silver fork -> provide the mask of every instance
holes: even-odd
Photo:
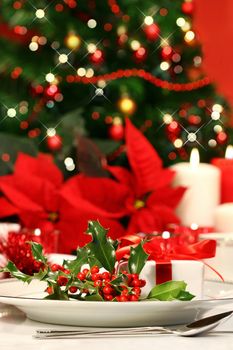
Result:
[[[70,330],[48,329],[42,329],[36,330],[35,338],[43,339],[70,338],[93,338],[111,336],[129,336],[155,334],[161,333],[162,334],[175,334],[179,336],[194,336],[203,333],[207,332],[216,327],[221,323],[231,317],[233,313],[233,311],[226,312],[203,318],[181,327],[174,329],[163,327],[152,326],[144,327],[132,327],[126,328],[106,329],[99,329],[101,330],[93,329]]]

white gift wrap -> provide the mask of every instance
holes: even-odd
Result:
[[[190,260],[171,260],[172,268],[172,280],[183,281],[188,284],[186,290],[192,294],[196,296],[196,299],[202,299],[203,297],[204,268],[204,264],[202,262]],[[142,292],[141,296],[145,298],[156,284],[156,267],[155,269],[156,262],[151,260],[152,261],[147,261],[140,274],[140,279],[146,280],[146,286],[142,288]],[[128,263],[124,263],[121,265],[121,269],[126,269]]]

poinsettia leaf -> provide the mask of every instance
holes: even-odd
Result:
[[[107,238],[107,230],[102,227],[98,221],[89,221],[88,225],[87,234],[91,234],[92,236],[92,242],[90,242],[87,246],[90,252],[90,253],[94,255],[96,259],[98,259],[102,266],[103,267],[108,271],[113,271],[115,264],[116,258],[115,249],[110,239]]]
[[[146,261],[147,261],[149,255],[145,252],[143,248],[142,243],[140,243],[136,248],[132,247],[131,246],[130,252],[130,256],[128,262],[128,268],[130,272],[131,273],[135,273],[140,274],[141,271],[144,266]]]
[[[131,167],[135,176],[137,183],[137,189],[138,195],[142,195],[151,191],[155,188],[156,182],[156,172],[161,172],[162,166],[162,162],[159,156],[156,151],[143,134],[133,125],[129,119],[126,119],[125,137],[126,139],[127,154],[129,161]]]
[[[29,242],[28,242],[31,246],[32,254],[35,260],[40,261],[38,262],[43,262],[45,264],[47,263],[47,259],[43,253],[43,246],[40,244],[36,242],[31,242],[33,241]]]
[[[170,300],[177,299],[181,291],[185,291],[187,284],[183,281],[170,281],[154,286],[147,297],[147,299],[154,299],[164,301]]]

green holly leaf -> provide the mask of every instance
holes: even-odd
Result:
[[[98,293],[90,295],[89,295],[85,297],[85,301],[104,301],[104,300],[100,294]]]
[[[50,294],[43,299],[54,300],[69,300],[69,297],[66,292],[61,290],[60,286],[56,285],[53,286],[53,292],[54,290],[53,294]]]
[[[179,293],[179,294],[177,298],[178,300],[187,301],[192,300],[195,296],[187,291],[183,290]]]
[[[187,284],[183,281],[170,281],[154,286],[147,297],[147,299],[152,299],[164,301],[179,299],[179,294],[182,298],[182,296],[181,292],[185,291]]]
[[[126,276],[123,274],[120,275],[109,283],[113,285],[115,286],[119,286],[123,283],[125,282]]]
[[[131,247],[130,253],[130,257],[128,261],[128,269],[130,272],[131,273],[135,273],[140,274],[141,271],[144,266],[146,261],[147,261],[149,255],[146,253],[145,252],[142,246],[142,243],[141,243],[135,248]]]
[[[2,269],[1,268],[1,272],[7,272],[11,274],[11,276],[12,276],[24,282],[30,283],[33,278],[34,277],[26,274],[25,274],[19,270],[13,262],[9,261],[8,261],[7,265]]]
[[[44,255],[43,252],[43,248],[41,244],[34,242],[28,242],[31,246],[32,254],[35,260],[36,260],[45,264],[47,263],[47,259]]]
[[[107,230],[102,227],[98,221],[89,221],[88,225],[87,234],[93,235],[92,236],[92,242],[87,245],[88,250],[90,255],[94,255],[96,259],[100,262],[102,267],[103,267],[108,271],[112,272],[114,268],[116,260],[115,248],[114,247],[111,240],[107,238],[106,233],[107,235]]]
[[[81,268],[84,264],[88,264],[88,252],[86,248],[84,247],[82,248],[77,249],[77,258],[73,260],[69,261],[65,261],[64,265],[67,268],[72,272],[72,275],[76,275],[80,272]]]

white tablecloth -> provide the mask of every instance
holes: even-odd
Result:
[[[154,350],[158,349],[163,350],[179,350],[183,349],[188,350],[198,350],[202,349],[209,350],[227,350],[233,349],[233,317],[225,323],[221,325],[210,333],[194,338],[186,338],[173,335],[160,335],[133,337],[118,337],[94,339],[48,339],[44,340],[32,338],[32,336],[37,328],[47,328],[52,326],[27,319],[23,313],[19,311],[14,307],[3,304],[0,304],[0,349],[3,350],[106,350],[136,350]],[[59,325],[54,327],[59,328]]]

